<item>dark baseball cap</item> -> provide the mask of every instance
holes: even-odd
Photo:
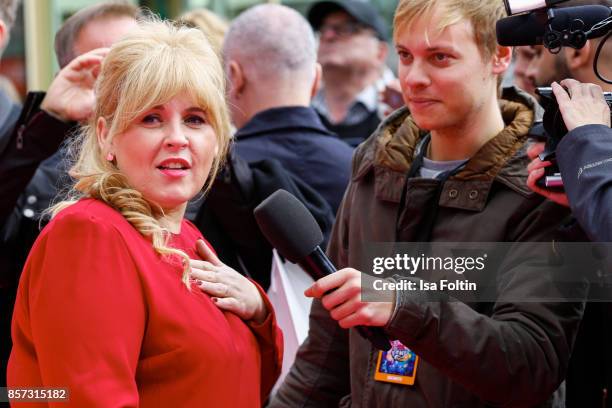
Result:
[[[319,29],[325,17],[333,12],[340,11],[344,11],[360,23],[374,30],[378,38],[383,41],[387,40],[387,25],[382,17],[372,5],[368,1],[350,0],[332,0],[328,1],[321,1],[314,4],[310,9],[307,15],[308,20],[315,30]]]

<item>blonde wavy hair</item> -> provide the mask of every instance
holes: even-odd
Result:
[[[150,18],[139,22],[139,27],[124,39],[113,46],[104,60],[95,87],[96,101],[93,114],[69,148],[75,162],[70,171],[70,176],[76,180],[64,200],[50,208],[49,212],[54,216],[63,209],[86,197],[101,200],[121,213],[126,220],[144,236],[151,240],[154,250],[163,257],[179,257],[183,262],[183,281],[189,289],[189,258],[184,252],[168,246],[170,232],[160,224],[159,220],[163,215],[163,210],[157,205],[146,200],[140,192],[132,188],[114,164],[106,160],[105,153],[98,144],[96,126],[98,118],[104,118],[109,126],[109,142],[115,135],[123,133],[135,119],[152,107],[166,103],[181,92],[188,92],[196,104],[206,112],[210,123],[215,132],[219,149],[203,188],[204,194],[208,191],[227,153],[230,141],[230,130],[229,117],[225,100],[225,79],[219,58],[202,32],[196,29],[176,26],[172,23]]]

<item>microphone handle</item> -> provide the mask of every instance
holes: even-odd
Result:
[[[314,280],[317,280],[321,278],[337,271],[337,270],[331,261],[319,246],[316,246],[315,250],[309,255],[302,259],[298,263],[303,269],[309,273]],[[355,327],[361,336],[369,340],[376,349],[387,351],[392,347],[389,340],[381,327],[367,326],[357,326]]]
[[[337,271],[336,268],[318,244],[311,254],[298,261],[298,263],[315,281],[320,279]]]

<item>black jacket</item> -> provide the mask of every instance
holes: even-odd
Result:
[[[12,102],[7,95],[0,91],[0,152],[4,150],[8,142],[8,138],[14,128],[19,115],[20,107]]]
[[[601,125],[588,125],[576,128],[563,137],[556,150],[557,159],[563,178],[564,186],[573,214],[591,239],[600,242],[612,242],[612,129]],[[605,397],[612,386],[612,353],[609,348],[612,343],[612,302],[589,302],[587,306],[570,364],[567,381],[567,407],[594,406],[612,406],[612,397]],[[592,288],[597,290],[600,285],[609,294],[610,269],[608,261],[608,270],[601,283],[594,282]]]
[[[63,122],[41,110],[40,106],[45,94],[41,92],[28,94],[20,116],[11,132],[5,134],[0,144],[4,148],[0,154],[0,287],[16,287],[20,273],[28,253],[40,230],[40,215],[46,210],[57,193],[60,180],[66,169],[62,162],[63,154],[59,149],[75,124]]]
[[[36,192],[34,206],[30,208],[35,211],[41,208],[46,208],[49,203],[49,197],[53,197],[55,193],[53,186],[60,173],[60,169],[55,167],[58,158],[47,164],[42,176],[38,167],[47,159],[56,153],[74,125],[60,121],[40,109],[40,105],[45,94],[41,92],[28,93],[26,101],[17,121],[7,132],[0,133],[0,225],[4,225],[7,219],[14,210],[19,198],[23,193],[30,196]],[[19,208],[19,217],[25,212],[28,207]],[[54,181],[49,184],[50,179]]]
[[[57,119],[40,110],[40,105],[45,93],[29,93],[20,115],[18,106],[8,105],[4,96],[0,93],[0,335],[0,387],[5,385],[6,364],[11,346],[10,335],[10,324],[18,280],[29,251],[39,233],[39,216],[41,211],[48,207],[52,198],[56,192],[55,186],[62,169],[58,168],[59,155],[49,158],[56,153],[72,126]]]
[[[12,102],[4,93],[0,91],[0,225],[1,225],[13,206],[8,202],[15,201],[13,189],[12,185],[20,183],[18,180],[13,180],[14,175],[10,171],[15,162],[10,159],[11,151],[15,149],[15,143],[11,143],[12,137],[16,134],[15,129],[21,111],[20,107]]]
[[[397,339],[420,356],[414,386],[403,386],[374,380],[378,351],[354,330],[343,330],[316,298],[312,304],[308,337],[300,347],[293,366],[271,402],[271,407],[482,407],[486,406],[529,407],[545,402],[562,382],[582,313],[582,302],[516,301],[526,299],[554,299],[559,294],[537,253],[525,254],[530,245],[519,245],[520,250],[502,257],[503,261],[492,274],[497,302],[465,303],[458,301],[433,301],[422,291],[400,290],[396,292],[395,308],[385,329],[390,339]],[[327,253],[337,268],[351,267],[364,272],[372,271],[373,244],[425,240],[432,243],[485,242],[549,242],[560,239],[557,227],[570,211],[530,192],[526,185],[528,160],[525,143],[535,117],[534,102],[523,94],[508,89],[500,104],[506,128],[483,146],[461,169],[444,180],[413,177],[409,171],[419,156],[417,149],[427,132],[418,128],[404,107],[388,117],[378,131],[357,149],[354,156],[352,179],[336,219]],[[577,291],[579,300],[587,291],[581,285]],[[389,256],[402,252],[387,246]]]
[[[602,242],[612,242],[612,129],[602,125],[589,125],[576,128],[563,137],[556,150],[558,163],[562,174],[565,188],[573,214],[592,240]]]
[[[236,153],[247,161],[252,162],[270,158],[278,160],[287,170],[298,177],[324,197],[332,208],[335,214],[350,179],[352,149],[324,127],[315,111],[308,107],[281,107],[260,112],[256,115],[236,133]]]
[[[325,241],[320,245],[325,246],[330,234],[334,218],[331,208],[325,199],[300,179],[284,169],[278,160],[270,159],[247,163],[231,152],[225,167],[217,178],[204,203],[197,211],[194,222],[214,248],[223,262],[255,280],[266,290],[269,286],[272,255],[272,247],[260,231],[253,216],[253,209],[270,195],[279,189],[283,189],[291,193],[307,207],[321,228]]]
[[[326,128],[338,135],[340,139],[351,146],[356,147],[376,131],[381,121],[378,111],[373,111],[365,118],[360,122],[352,125],[340,124],[335,124],[331,122],[323,115],[319,115],[322,122]]]

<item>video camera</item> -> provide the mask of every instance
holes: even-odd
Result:
[[[503,46],[543,45],[552,53],[558,53],[562,47],[582,48],[588,39],[605,36],[597,48],[593,66],[596,75],[604,82],[612,84],[612,81],[602,76],[599,71],[598,66],[599,55],[608,38],[612,35],[612,7],[600,5],[593,5],[559,8],[551,7],[568,0],[503,0],[509,17],[501,19],[496,23],[496,31],[498,43]]]
[[[496,25],[497,38],[499,45],[506,46],[543,45],[552,53],[558,53],[563,47],[582,48],[588,39],[604,36],[597,48],[593,64],[594,71],[598,78],[604,82],[612,84],[612,80],[605,78],[598,68],[599,56],[607,40],[612,34],[612,7],[593,5],[559,8],[552,7],[567,0],[503,0],[509,16],[498,21]],[[537,183],[542,188],[562,190],[562,180],[556,163],[555,154],[556,146],[567,131],[556,100],[551,88],[538,88],[537,93],[542,97],[540,101],[545,110],[543,125],[547,138],[545,151],[540,155],[540,159],[550,161],[554,164],[546,169],[546,176],[539,179]],[[608,105],[612,107],[612,93],[603,93]]]
[[[555,151],[558,144],[563,136],[569,132],[565,124],[552,88],[548,87],[537,87],[536,92],[540,97],[540,102],[545,111],[543,119],[543,126],[547,136],[545,149],[539,156],[542,161],[550,161],[553,165],[546,168],[545,177],[540,178],[537,183],[540,187],[552,190],[558,190],[562,189],[562,183],[561,176],[556,165]],[[612,92],[603,92],[604,98],[611,110],[611,121],[612,119]]]

